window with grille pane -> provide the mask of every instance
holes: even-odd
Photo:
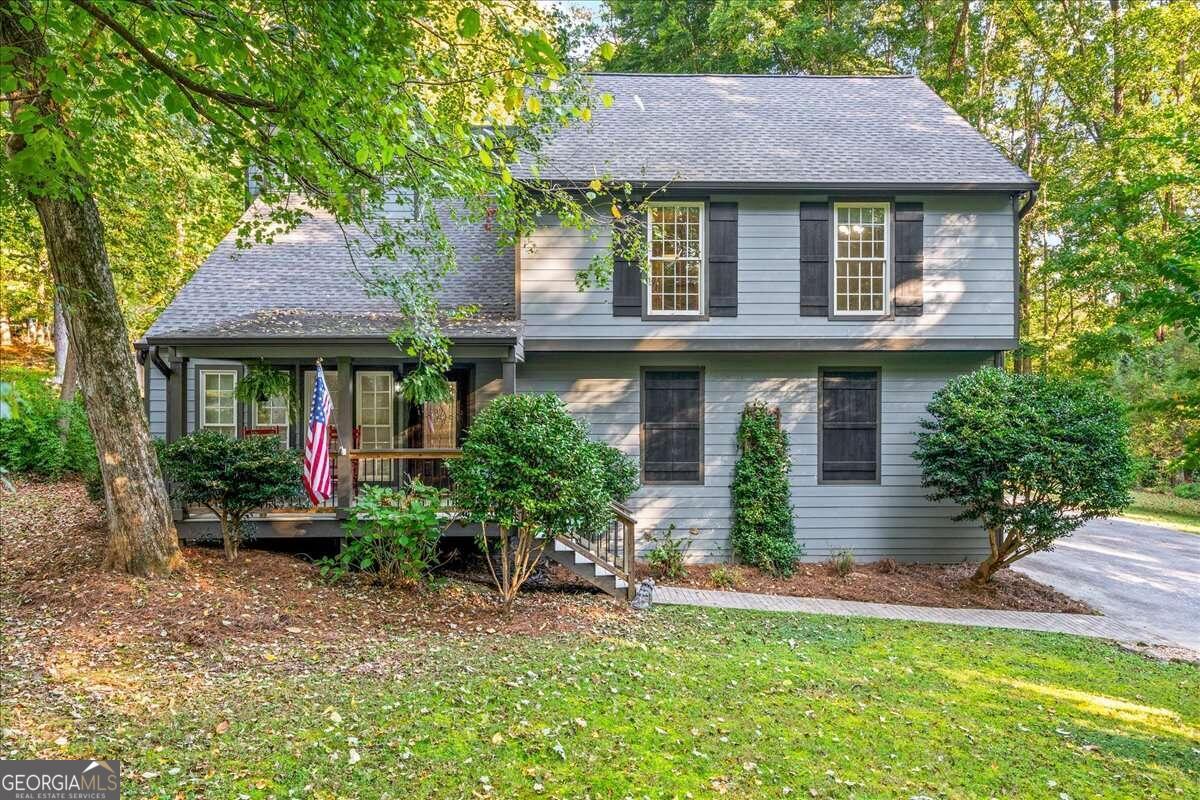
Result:
[[[875,369],[858,370],[822,369],[819,374],[820,436],[820,478],[822,482],[872,483],[879,480],[880,424],[879,371]]]
[[[847,203],[835,205],[836,252],[834,266],[834,314],[850,314],[883,315],[887,309],[887,288],[889,246],[889,204]]]
[[[224,435],[235,437],[237,433],[237,403],[235,393],[237,378],[236,370],[201,370],[200,377],[202,400],[202,409],[200,421],[201,429],[214,430]]]
[[[703,376],[701,370],[656,370],[643,372],[642,447],[644,483],[702,483],[703,446],[702,437],[703,403]]]
[[[704,203],[658,203],[649,205],[647,226],[649,269],[647,285],[648,299],[647,308],[649,313],[668,315],[698,315],[702,312],[703,273]]]

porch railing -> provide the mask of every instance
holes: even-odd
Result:
[[[347,454],[350,460],[353,484],[350,496],[355,499],[365,486],[383,486],[400,490],[415,480],[445,491],[451,489],[451,481],[446,465],[447,460],[461,457],[461,451],[456,448],[403,448],[390,450],[352,450]]]
[[[615,501],[611,506],[615,517],[598,537],[592,538],[582,534],[578,534],[559,537],[578,550],[585,553],[610,572],[625,581],[627,598],[632,599],[636,588],[634,584],[635,572],[635,538],[636,520],[629,509]]]

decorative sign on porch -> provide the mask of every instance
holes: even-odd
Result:
[[[328,422],[333,409],[320,358],[316,364],[316,372],[310,413],[306,435],[303,471],[303,484],[312,503],[319,506],[332,496],[332,474],[329,455]]]

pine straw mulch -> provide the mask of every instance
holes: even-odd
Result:
[[[332,585],[322,580],[318,567],[298,556],[245,548],[231,564],[217,547],[185,547],[186,571],[168,579],[141,579],[99,569],[106,534],[100,508],[88,501],[82,485],[74,482],[40,483],[18,480],[15,494],[0,495],[0,594],[6,667],[35,670],[57,661],[86,662],[91,665],[153,659],[174,661],[183,672],[203,662],[205,669],[302,660],[360,665],[377,651],[396,651],[398,642],[415,644],[441,636],[554,635],[621,636],[640,623],[625,605],[600,594],[546,589],[521,594],[512,613],[504,614],[489,586],[452,578],[431,589],[408,591],[381,588],[356,575]]]
[[[746,566],[714,565],[690,566],[686,578],[660,580],[666,584],[696,588],[920,606],[1092,614],[1099,613],[1087,605],[1010,569],[1001,570],[985,588],[976,587],[968,581],[976,567],[972,564],[937,565],[923,564],[901,564],[887,560],[855,565],[850,573],[840,577],[832,564],[800,564],[792,577],[780,578]]]

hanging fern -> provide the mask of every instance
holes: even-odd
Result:
[[[235,393],[238,400],[244,403],[263,402],[276,397],[286,398],[290,416],[293,422],[298,415],[298,404],[293,387],[292,373],[267,364],[261,360],[249,366],[246,373],[237,383]]]
[[[788,436],[781,426],[778,411],[757,401],[745,405],[737,437],[741,453],[735,467],[731,490],[733,510],[731,541],[736,556],[741,561],[780,575],[790,575],[801,552],[795,541],[795,526],[790,502]]]

